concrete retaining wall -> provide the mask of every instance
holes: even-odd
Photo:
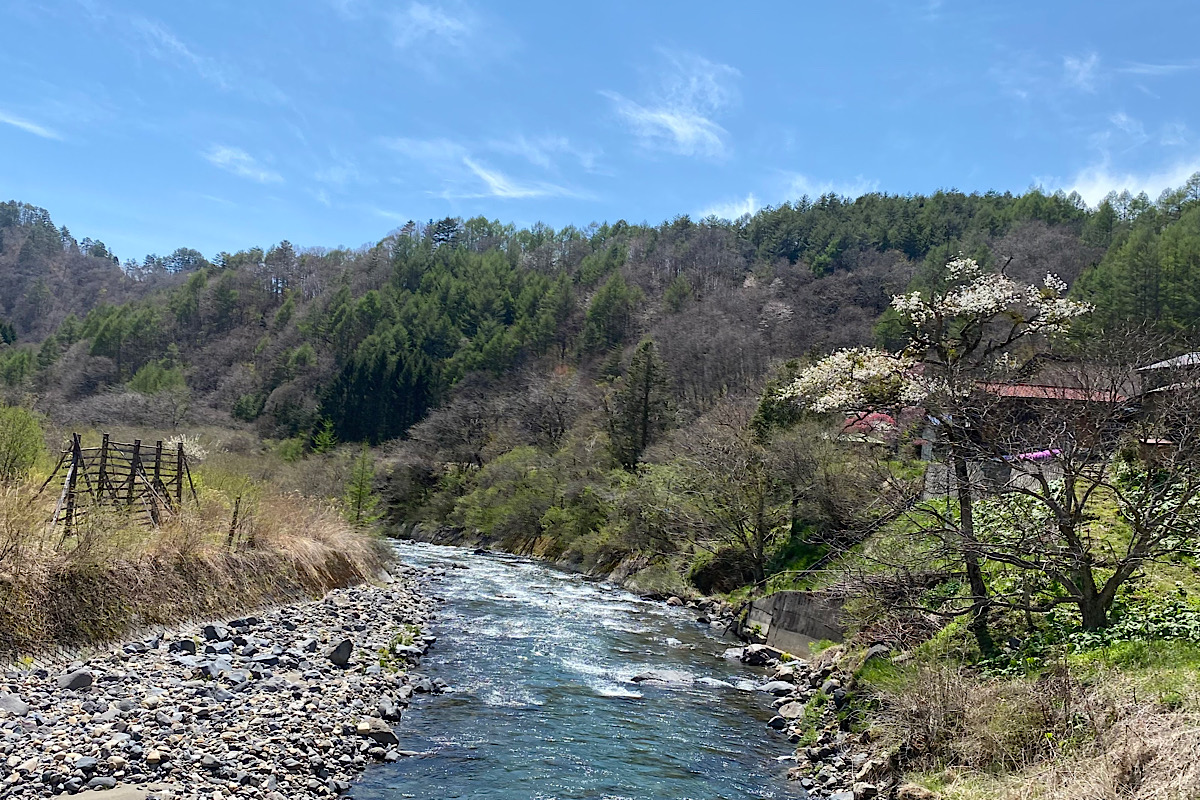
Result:
[[[810,643],[819,640],[841,641],[844,633],[841,622],[841,610],[839,604],[819,595],[810,592],[782,591],[754,601],[751,606],[748,617],[748,625],[758,625],[765,631],[767,646],[798,655],[807,655]]]

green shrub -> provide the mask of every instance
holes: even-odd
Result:
[[[8,482],[24,479],[29,475],[44,447],[44,434],[38,419],[34,413],[24,408],[0,406],[0,482]]]

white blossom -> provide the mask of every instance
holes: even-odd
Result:
[[[985,273],[976,260],[961,255],[946,265],[947,287],[930,293],[911,292],[894,296],[890,305],[913,330],[913,340],[906,353],[894,354],[866,347],[838,351],[805,370],[793,383],[780,392],[781,397],[796,400],[814,411],[853,410],[880,403],[924,404],[934,397],[963,396],[971,390],[970,368],[984,365],[965,363],[984,340],[985,326],[1002,322],[1008,329],[1007,344],[1029,334],[1050,334],[1064,331],[1073,319],[1094,309],[1091,305],[1065,298],[1066,283],[1053,274],[1046,274],[1041,287],[1024,285],[998,273]],[[941,360],[927,361],[927,351],[941,352]],[[1011,366],[1007,359],[996,364],[1005,370]],[[932,369],[915,369],[922,360]],[[989,353],[985,347],[976,358]]]

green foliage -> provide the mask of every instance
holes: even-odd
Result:
[[[352,464],[343,499],[343,505],[347,519],[357,527],[365,527],[379,520],[381,516],[378,512],[379,498],[375,492],[375,470],[373,457],[369,449],[364,445]]]
[[[498,540],[514,551],[524,551],[535,543],[544,530],[542,521],[557,498],[557,480],[552,462],[542,453],[533,447],[518,447],[484,465],[473,483],[473,489],[456,502],[451,519],[454,524]]]
[[[670,283],[664,293],[663,300],[664,307],[672,313],[677,313],[682,310],[683,306],[693,295],[693,287],[684,275],[679,275]]]
[[[630,328],[633,312],[640,299],[640,293],[635,287],[630,287],[619,272],[613,274],[595,295],[588,306],[580,339],[580,350],[585,353],[594,353],[608,350],[622,343]]]
[[[37,462],[44,449],[44,434],[37,416],[27,409],[16,407],[0,406],[0,482],[16,481],[26,478]]]
[[[136,392],[146,395],[154,395],[167,390],[185,390],[187,386],[181,369],[177,367],[165,367],[159,362],[148,362],[138,369],[128,383],[129,388]]]
[[[320,426],[313,435],[311,450],[316,455],[323,455],[331,452],[338,443],[337,435],[335,435],[333,421],[327,418],[322,420]]]
[[[666,369],[652,341],[646,340],[640,344],[632,357],[623,379],[616,385],[609,422],[609,434],[614,457],[627,469],[634,469],[645,449],[675,423]]]

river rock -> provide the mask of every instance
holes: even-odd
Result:
[[[17,695],[5,692],[0,692],[0,711],[19,717],[23,717],[27,715],[29,711],[29,706]]]
[[[371,717],[362,720],[356,725],[357,735],[369,738],[378,744],[387,747],[399,746],[399,740],[390,726],[382,719]]]
[[[77,690],[91,686],[93,682],[93,677],[92,673],[86,670],[79,670],[61,675],[58,679],[58,685],[60,689]]]
[[[681,607],[685,605],[683,600],[677,596],[672,596],[667,599],[666,604],[672,607]]]
[[[803,717],[805,712],[806,704],[798,701],[793,701],[784,704],[778,708],[779,715],[786,719],[791,720],[797,719]]]
[[[752,666],[763,666],[770,662],[773,657],[770,649],[764,645],[758,644],[751,644],[745,648],[741,658],[742,662]]]
[[[327,650],[326,656],[330,662],[337,666],[343,667],[348,665],[354,646],[353,641],[347,638],[342,640]]]
[[[937,795],[933,792],[916,784],[911,783],[907,783],[900,786],[896,791],[895,797],[899,800],[937,800]]]
[[[757,687],[757,691],[768,693],[780,697],[787,695],[794,691],[796,687],[792,684],[784,681],[770,681]]]
[[[218,623],[214,623],[203,626],[201,633],[206,641],[223,641],[229,638],[229,629],[223,625]]]
[[[695,680],[695,676],[687,672],[675,670],[648,670],[631,678],[632,682],[639,683],[648,682],[652,683],[675,684],[692,684]]]
[[[729,660],[741,660],[745,652],[745,648],[731,647],[733,648],[727,648],[723,653],[722,658]]]
[[[879,791],[878,787],[871,783],[865,782],[854,783],[852,789],[852,793],[854,800],[871,800],[879,795]]]

